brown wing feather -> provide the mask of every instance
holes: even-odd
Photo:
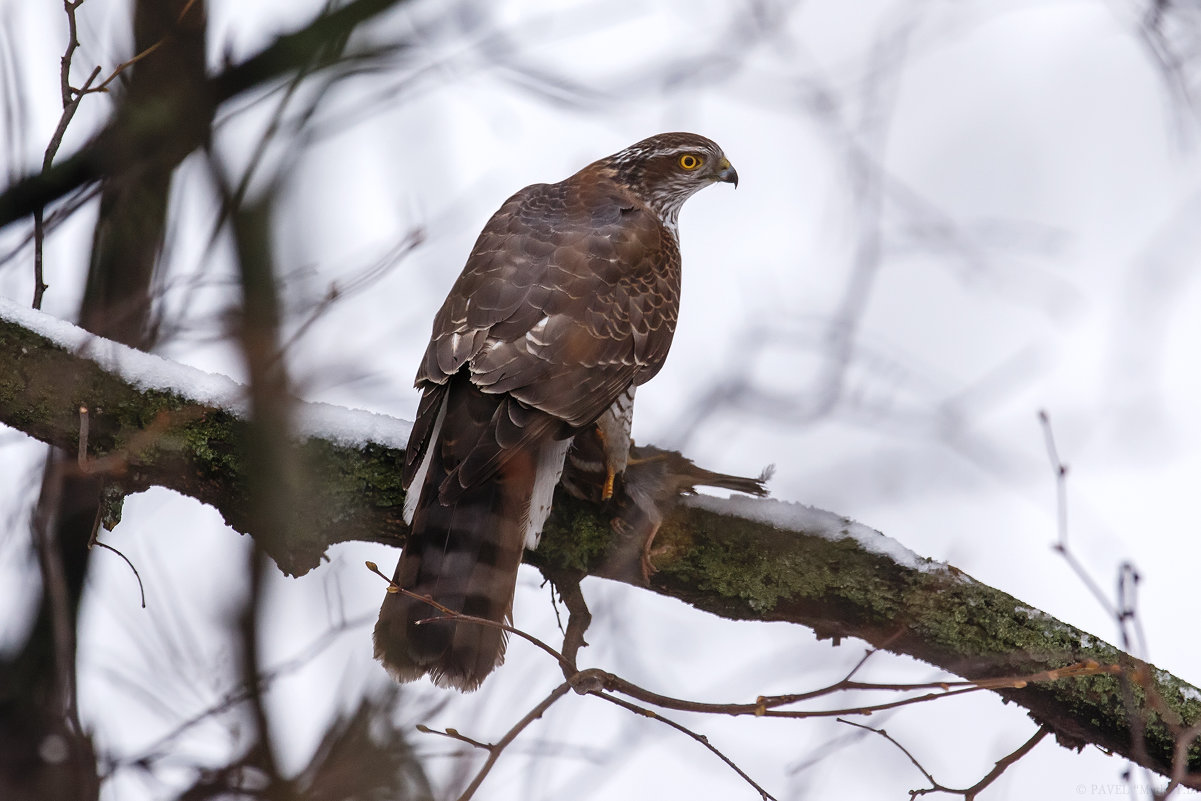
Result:
[[[571,431],[591,424],[631,383],[644,383],[662,367],[674,330],[679,298],[679,254],[674,235],[645,206],[602,173],[585,171],[559,184],[529,186],[507,200],[478,238],[465,268],[436,317],[432,338],[415,382],[430,397],[465,365],[475,386],[487,394],[500,395],[491,425],[472,427],[482,435],[472,442],[454,442],[456,453],[445,455],[460,470],[441,486],[443,498],[488,477],[519,447],[547,436],[567,437]],[[423,400],[414,434],[430,429],[439,404]],[[420,462],[417,447],[408,459]]]

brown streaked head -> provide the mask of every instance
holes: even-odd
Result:
[[[616,179],[631,189],[666,222],[673,224],[684,201],[700,189],[717,182],[738,184],[738,174],[719,146],[711,140],[701,135],[683,132],[659,134],[640,141],[611,156],[596,162],[594,166],[611,171]]]

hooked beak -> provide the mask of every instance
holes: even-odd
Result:
[[[718,172],[716,173],[715,180],[722,182],[732,183],[736,188],[738,184],[738,176],[737,172],[727,158],[723,157],[718,164]]]

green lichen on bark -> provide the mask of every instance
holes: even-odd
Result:
[[[1002,697],[1026,707],[1034,719],[1051,727],[1063,745],[1077,747],[1090,742],[1140,761],[1161,772],[1170,771],[1177,730],[1201,720],[1201,693],[1186,683],[1127,656],[1112,645],[1027,606],[949,566],[927,561],[919,570],[867,549],[855,539],[780,530],[746,519],[688,507],[677,509],[658,531],[651,589],[727,618],[753,620],[781,620],[804,624],[824,637],[855,637],[877,647],[918,658],[967,679],[1028,676],[1092,660],[1102,666],[1121,665],[1128,679],[1105,673],[1039,682],[998,690]],[[604,511],[562,496],[535,559],[641,585],[639,576],[608,574],[604,567],[609,556],[601,535],[607,528]],[[1145,726],[1142,752],[1131,743],[1131,710]],[[1189,769],[1201,770],[1201,746],[1189,751]]]
[[[538,565],[550,564],[572,570],[587,570],[601,560],[612,544],[613,536],[608,520],[597,507],[572,497],[560,489],[555,496],[552,510],[545,524],[537,551],[526,551],[526,562]]]
[[[210,406],[178,393],[139,388],[101,369],[97,364],[15,324],[0,320],[0,354],[7,369],[0,373],[0,422],[70,452],[77,450],[81,431],[81,407],[86,407],[88,463],[80,469],[103,471],[110,484],[130,493],[162,485],[215,507],[233,529],[250,534],[246,471],[247,422],[229,410]],[[304,491],[297,494],[293,542],[271,546],[270,553],[285,572],[298,575],[316,566],[329,544],[351,540],[399,543],[405,531],[399,515],[404,501],[400,478],[403,451],[376,443],[353,445],[313,436],[296,442],[295,458],[307,467]]]

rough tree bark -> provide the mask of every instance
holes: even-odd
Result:
[[[662,547],[649,589],[731,619],[786,621],[808,626],[825,637],[856,637],[882,649],[915,657],[970,680],[1028,675],[1089,661],[1120,666],[1122,674],[1102,673],[997,690],[1002,697],[1026,708],[1033,719],[1050,727],[1067,748],[1093,743],[1163,774],[1171,774],[1177,732],[1201,720],[1200,690],[947,565],[905,566],[849,537],[836,540],[815,532],[788,531],[738,516],[686,505],[668,517],[655,542]],[[80,404],[103,408],[102,422],[91,425],[87,453],[126,493],[163,485],[215,506],[234,529],[255,536],[248,519],[242,419],[232,412],[207,406],[176,392],[141,390],[19,324],[5,321],[6,307],[0,304],[0,360],[14,367],[0,378],[0,422],[65,449],[78,447]],[[345,540],[402,543],[405,531],[399,515],[404,496],[398,482],[402,450],[382,443],[349,444],[317,435],[297,441],[295,448],[320,479],[307,488],[308,505],[296,515],[308,522],[301,536],[284,547],[277,543],[269,552],[283,570],[296,576],[314,567],[327,546]],[[527,561],[645,585],[639,572],[611,574],[603,567],[614,539],[603,508],[559,494],[539,551],[527,554]],[[1201,749],[1188,751],[1189,786],[1201,787]],[[1146,732],[1141,742],[1132,742],[1131,721]]]

